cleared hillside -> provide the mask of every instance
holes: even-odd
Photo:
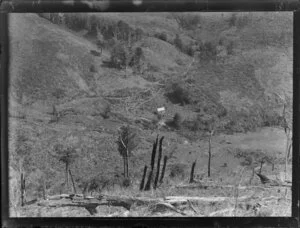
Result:
[[[137,14],[119,13],[85,14],[10,14],[10,96],[9,105],[11,190],[11,203],[17,212],[20,204],[19,193],[19,174],[24,172],[28,181],[28,200],[43,197],[43,188],[47,188],[47,194],[52,195],[66,192],[64,165],[58,158],[63,152],[58,149],[61,144],[77,156],[70,167],[77,191],[81,193],[87,185],[93,183],[94,189],[89,191],[122,194],[152,197],[162,197],[166,194],[173,195],[197,195],[199,190],[174,190],[174,186],[188,182],[191,165],[196,160],[195,176],[197,180],[206,182],[215,181],[224,184],[236,184],[241,170],[245,171],[241,184],[262,184],[257,176],[253,177],[254,169],[258,170],[262,159],[266,160],[263,169],[264,174],[282,179],[286,138],[282,125],[282,110],[285,102],[289,123],[291,123],[292,103],[292,13],[267,13],[225,13],[182,14],[158,13]],[[144,166],[150,164],[152,145],[157,135],[164,136],[162,149],[168,160],[164,182],[157,192],[139,192],[138,187],[142,177]],[[123,161],[117,141],[120,136],[119,128],[127,124],[135,133],[138,144],[132,152],[129,159],[130,187],[125,187],[126,180],[123,176]],[[207,177],[209,127],[206,119],[215,115],[217,128],[212,138],[212,150],[211,177]],[[165,107],[167,112],[160,117],[155,111],[160,107]],[[216,190],[215,195],[231,196],[232,191],[224,192]],[[209,197],[209,192],[201,188],[201,194]],[[281,211],[276,209],[271,215],[280,215]],[[289,164],[287,177],[291,178],[291,168]],[[174,116],[177,112],[177,123]],[[247,165],[250,156],[252,161]]]

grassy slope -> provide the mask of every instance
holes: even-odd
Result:
[[[28,137],[31,147],[31,155],[38,170],[48,169],[50,192],[58,192],[60,182],[63,182],[63,166],[48,155],[55,143],[64,142],[65,138],[72,135],[79,140],[75,145],[81,153],[79,161],[74,166],[74,176],[81,181],[87,177],[90,178],[95,175],[112,177],[122,170],[121,159],[116,150],[115,140],[117,128],[123,123],[119,117],[123,116],[129,118],[129,124],[137,117],[151,116],[150,111],[158,105],[166,105],[170,117],[177,111],[186,116],[194,115],[189,108],[171,104],[161,93],[152,101],[133,112],[126,112],[126,102],[112,104],[112,118],[105,120],[100,116],[102,105],[108,102],[103,99],[102,95],[116,95],[118,90],[124,89],[133,91],[127,102],[133,106],[143,100],[132,95],[149,88],[156,89],[157,83],[145,80],[145,75],[135,75],[124,78],[124,71],[103,67],[101,62],[109,57],[108,51],[100,59],[89,54],[90,49],[96,49],[94,44],[73,32],[52,24],[46,20],[35,15],[12,15],[11,40],[12,53],[11,66],[11,80],[12,88],[11,111],[25,113],[26,119],[10,119],[12,143],[20,132]],[[218,101],[228,108],[256,104],[259,97],[269,92],[270,87],[279,91],[283,88],[289,95],[291,91],[291,72],[284,71],[291,69],[291,48],[282,47],[275,38],[271,46],[262,45],[257,48],[258,36],[263,29],[270,35],[270,40],[276,37],[284,24],[289,22],[286,14],[280,24],[274,24],[270,19],[252,18],[251,24],[241,28],[229,28],[225,22],[218,24],[216,18],[205,14],[203,24],[198,36],[203,40],[211,40],[221,35],[229,39],[236,39],[238,44],[233,56],[229,56],[224,64],[215,65],[211,64],[206,65],[200,64],[198,68],[192,69],[190,76],[196,81],[191,86],[191,90],[199,88],[202,93],[210,94],[210,98],[202,96],[196,96],[206,104]],[[234,158],[231,152],[240,147],[241,140],[245,148],[262,149],[271,155],[275,149],[263,144],[253,146],[261,136],[271,132],[267,131],[253,133],[253,137],[241,134],[237,136],[219,136],[214,140],[213,177],[225,178],[237,168],[242,158]],[[163,83],[168,80],[177,80],[185,70],[185,65],[191,61],[190,57],[179,52],[173,45],[155,38],[147,38],[142,41],[150,62],[159,68],[159,72],[152,72],[157,82]],[[170,163],[186,163],[188,173],[191,162],[198,156],[196,172],[200,176],[206,174],[207,144],[205,140],[184,144],[185,140],[175,132],[159,131],[166,136],[164,151],[168,154],[175,150],[174,158],[170,159]],[[174,37],[178,30],[177,24],[167,15],[158,16],[154,14],[130,16],[125,14],[104,14],[101,18],[121,19],[136,27],[140,27],[150,34],[159,31],[166,31],[169,37]],[[155,136],[155,132],[145,130],[139,133],[142,142],[132,158],[133,174],[139,178],[144,164],[149,163],[151,147],[151,143]],[[57,104],[57,110],[73,109],[77,112],[66,115],[57,123],[48,124],[52,104]],[[277,131],[270,140],[284,145],[284,132]],[[66,94],[65,98],[57,100],[52,94],[57,87],[63,89]],[[95,73],[88,72],[92,63],[99,69]],[[278,150],[277,156],[282,158],[283,147]],[[221,167],[225,161],[230,168],[225,170]],[[179,58],[184,62],[183,67],[177,64]],[[40,176],[33,176],[32,181],[38,181]],[[160,17],[168,18],[163,24]],[[12,151],[16,144],[11,143]],[[33,185],[32,191],[38,187]],[[278,74],[267,73],[274,71]],[[228,182],[233,181],[228,177]]]

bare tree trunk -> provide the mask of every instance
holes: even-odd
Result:
[[[198,160],[195,160],[192,165],[190,176],[190,179],[189,183],[193,183],[194,181],[194,173],[196,162]]]
[[[157,163],[157,170],[155,179],[154,184],[154,189],[156,189],[159,177],[160,169],[160,165],[162,154],[162,142],[164,138],[165,137],[161,137],[160,141],[159,142],[159,151]]]
[[[163,180],[165,172],[167,160],[167,156],[164,156],[164,161],[162,171],[159,182],[160,184],[163,183]]]
[[[260,163],[260,167],[259,174],[261,174],[263,163],[264,165],[264,163],[263,159]]]
[[[69,169],[69,165],[70,164],[66,163],[66,168],[65,172],[66,176],[66,188],[68,192],[69,190],[69,171],[68,173]]]
[[[21,206],[24,206],[25,202],[25,178],[23,172],[21,174]]]
[[[289,140],[290,142],[289,137],[289,133],[286,133],[287,139],[286,145],[285,158],[285,170],[284,168],[285,176],[285,181],[287,178],[287,169],[288,163],[289,149]]]
[[[72,183],[73,189],[73,191],[76,195],[77,191],[76,193],[76,188],[75,184],[71,171],[71,169],[69,169],[69,172]]]
[[[251,185],[252,181],[253,180],[255,171],[253,167],[252,169],[252,173],[251,177],[249,181],[249,185]]]
[[[126,178],[126,158],[124,154],[123,157],[123,162],[124,174],[124,178]]]
[[[210,173],[211,169],[210,171],[211,163],[211,140],[213,132],[210,132],[209,140],[209,144],[208,155],[209,155],[208,160],[208,177],[210,177],[211,171]]]
[[[144,188],[145,179],[147,171],[147,166],[145,165],[142,179],[140,186],[140,190],[141,192]]]
[[[129,174],[128,163],[128,151],[126,148],[126,178],[129,178]]]
[[[158,143],[158,137],[157,135],[156,141],[157,142],[153,143],[153,147],[151,159],[151,170],[148,177],[148,181],[147,182],[144,190],[146,190],[144,191],[150,190],[152,178],[154,167],[155,158],[157,145]]]
[[[43,198],[45,201],[47,197],[46,194],[47,196],[46,190],[47,192],[46,187],[45,176],[43,179]]]

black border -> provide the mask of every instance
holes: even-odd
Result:
[[[135,6],[129,0],[115,1],[112,0],[108,8],[96,8],[92,6],[88,6],[82,2],[77,2],[74,6],[65,5],[60,2],[71,2],[69,1],[53,1],[47,0],[38,5],[32,5],[33,0],[20,1],[12,7],[7,1],[3,1],[0,7],[0,39],[2,50],[0,57],[1,61],[0,89],[1,107],[1,182],[1,217],[3,227],[17,227],[56,226],[90,226],[151,227],[164,227],[168,226],[181,227],[232,227],[251,227],[256,226],[279,227],[299,227],[299,210],[300,180],[299,176],[300,172],[299,167],[300,163],[299,152],[299,134],[300,124],[299,120],[300,112],[299,102],[300,76],[300,11],[298,11],[300,3],[294,0],[281,1],[259,0],[252,1],[246,0],[236,1],[238,0],[208,0],[204,1],[190,0],[185,1],[181,0],[144,1],[143,5]],[[9,57],[8,32],[8,12],[59,12],[65,12],[159,12],[182,11],[222,12],[227,11],[294,11],[293,21],[294,25],[293,80],[293,158],[292,217],[259,217],[231,218],[227,217],[183,218],[9,218],[8,215],[8,152],[8,76]]]
[[[190,11],[220,11],[218,12],[225,11],[293,11],[300,8],[300,2],[297,0],[142,0],[142,5],[134,5],[131,0],[42,0],[38,3],[39,0],[2,0],[0,11],[5,12],[56,12],[60,11],[69,12],[97,12],[101,11],[118,12],[153,12]],[[94,1],[94,5],[90,3]]]

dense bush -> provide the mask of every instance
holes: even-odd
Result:
[[[160,33],[156,33],[154,36],[159,39],[165,41],[169,40],[168,39],[167,33],[165,32],[158,32]]]
[[[122,69],[127,67],[130,60],[130,49],[123,44],[121,43],[117,43],[112,50],[111,55],[110,61],[111,65],[111,66],[117,68]]]
[[[166,124],[170,127],[177,129],[177,130],[180,129],[182,122],[183,122],[182,119],[181,115],[179,113],[175,113],[175,114],[172,120],[166,122]]]
[[[191,103],[191,99],[189,94],[188,91],[180,86],[179,83],[173,83],[171,86],[170,90],[166,95],[171,102],[176,104],[180,103],[179,104],[183,106],[186,104],[190,104]]]
[[[130,68],[131,67],[133,67],[135,72],[140,73],[144,71],[146,67],[145,62],[145,58],[143,50],[141,47],[137,47],[137,49],[136,47],[129,63]]]

